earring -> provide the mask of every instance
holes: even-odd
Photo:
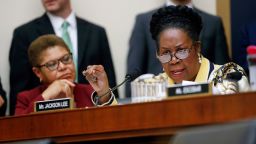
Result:
[[[202,62],[202,57],[200,53],[198,53],[198,60],[201,65]]]

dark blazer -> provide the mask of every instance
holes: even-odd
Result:
[[[136,17],[136,21],[131,36],[129,46],[130,44],[127,60],[127,73],[132,73],[135,71],[140,72],[140,74],[151,73],[157,75],[163,71],[161,64],[156,57],[156,45],[153,39],[151,38],[150,27],[151,16],[157,11],[157,9],[141,14]],[[222,22],[220,17],[214,16],[194,8],[195,11],[201,15],[203,23],[203,28],[201,32],[200,38],[201,42],[201,48],[202,54],[212,62],[219,64],[223,64],[229,61],[228,51],[227,44]],[[130,90],[128,82],[126,90],[126,96],[130,97]]]
[[[1,80],[0,78],[0,95],[3,99],[4,100],[4,104],[3,104],[1,108],[0,106],[0,116],[5,116],[7,105],[7,101],[6,94],[2,87]]]
[[[234,62],[235,62],[244,68],[248,75],[249,73],[247,59],[247,47],[250,45],[256,45],[256,21],[253,21],[249,23],[243,26],[242,25],[241,31],[240,40],[239,44],[240,43],[239,47],[236,49],[232,49],[233,54],[233,58]]]
[[[34,102],[38,101],[42,101],[44,100],[41,94],[47,87],[46,85],[41,85],[31,90],[20,92],[17,96],[17,102],[15,110],[15,115],[29,114],[30,113],[34,111]],[[93,91],[93,87],[92,89],[91,85],[83,84],[76,84],[76,85],[74,88],[74,99],[77,108],[89,107],[94,106],[91,99],[91,95]]]
[[[10,115],[14,114],[14,110],[16,101],[16,97],[17,93],[22,91],[31,89],[39,85],[39,81],[32,71],[31,66],[28,59],[27,50],[31,42],[41,35],[48,34],[54,34],[54,30],[48,17],[45,13],[44,15],[29,22],[15,29],[12,40],[11,47],[9,55],[10,68]],[[76,17],[77,22],[78,42],[78,83],[88,83],[82,74],[82,72],[88,65],[99,64],[103,65],[108,76],[110,85],[112,87],[116,86],[116,81],[113,63],[112,60],[111,53],[106,33],[104,28],[98,26],[80,18]],[[114,95],[118,96],[117,91]]]

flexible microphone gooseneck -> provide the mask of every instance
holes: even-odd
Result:
[[[139,75],[139,73],[137,72],[133,72],[135,73],[127,74],[126,75],[124,81],[114,87],[110,89],[104,94],[100,96],[95,96],[94,100],[97,105],[99,104],[99,98],[101,98],[107,95],[111,92],[115,91],[117,88],[121,86],[125,83],[129,81],[130,82],[137,78]]]
[[[117,85],[111,89],[112,92],[125,83],[129,81],[130,82],[134,80],[137,76],[138,75],[127,74],[125,77],[124,81]]]

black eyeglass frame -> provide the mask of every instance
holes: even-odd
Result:
[[[53,71],[57,69],[58,69],[59,65],[60,62],[65,65],[72,63],[73,59],[73,56],[71,52],[67,54],[66,54],[60,58],[55,60],[51,60],[45,63],[45,64],[35,66],[38,68],[46,67],[47,68],[51,71]],[[52,66],[50,65],[54,65],[49,63],[52,62],[57,62],[53,64],[57,66]]]

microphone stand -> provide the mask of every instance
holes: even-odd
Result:
[[[96,95],[94,99],[96,104],[98,105],[99,103],[99,99],[107,95],[111,92],[112,92],[122,85],[128,81],[131,81],[132,79],[133,78],[129,75],[126,75],[125,80],[119,84],[114,87],[110,89],[104,94],[100,96]]]
[[[110,91],[112,91],[112,92],[122,85],[128,81],[132,80],[131,79],[131,76],[129,75],[128,74],[125,78],[125,80],[116,86],[111,89]]]

